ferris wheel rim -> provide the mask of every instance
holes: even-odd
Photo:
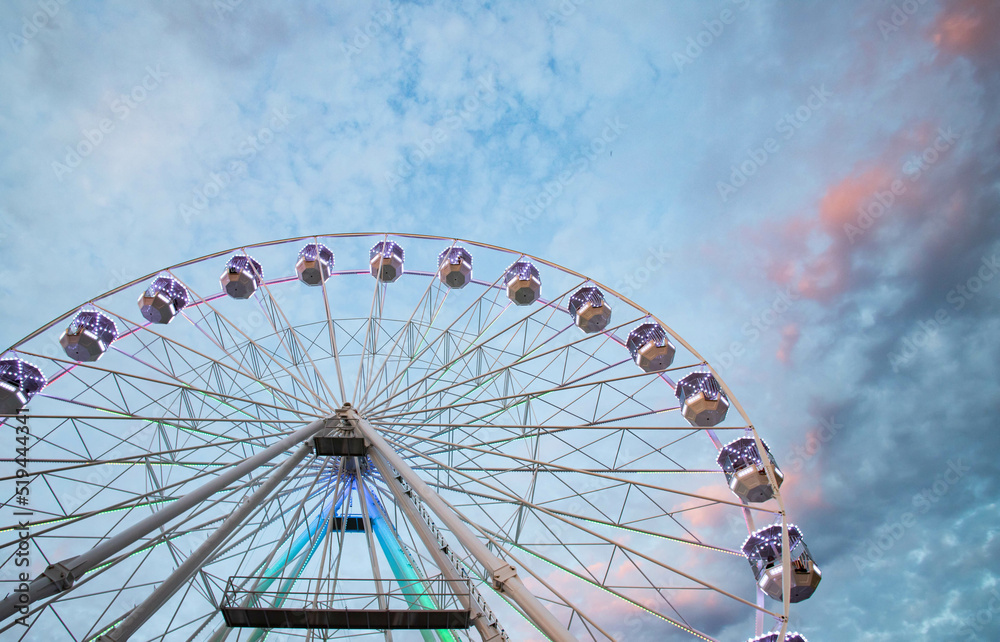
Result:
[[[430,241],[439,240],[492,250],[534,261],[576,277],[587,283],[592,283],[617,297],[637,310],[643,312],[646,318],[661,324],[671,336],[683,344],[686,349],[701,361],[693,365],[706,367],[714,374],[758,442],[758,448],[762,441],[738,400],[708,361],[667,324],[644,308],[615,290],[594,279],[558,264],[536,256],[503,247],[460,238],[406,233],[364,232],[320,235],[308,235],[239,246],[181,262],[112,289],[92,299],[88,303],[97,302],[163,273],[169,273],[180,268],[204,262],[239,251],[245,252],[255,249],[311,240],[349,238],[371,238],[418,239]],[[70,310],[22,339],[5,352],[19,353],[18,348],[36,337],[43,332],[52,328],[84,307],[86,303]],[[784,506],[775,483],[775,494],[779,504],[782,525],[785,530]],[[295,279],[283,277],[265,281],[268,286],[286,283]],[[200,298],[199,304],[225,296],[217,293],[208,297]],[[432,272],[407,271],[416,276],[433,276]],[[787,623],[788,605],[786,589],[785,610],[785,622]],[[496,283],[490,286],[485,282],[479,284],[497,288]],[[768,465],[768,470],[773,482],[773,472]]]
[[[70,309],[41,326],[4,350],[2,354],[17,352],[18,347],[73,315],[86,306],[156,277],[160,274],[237,252],[297,242],[322,239],[397,238],[449,241],[456,244],[463,244],[520,256],[545,265],[589,282],[614,295],[637,310],[641,310],[650,319],[662,325],[672,337],[679,341],[709,369],[723,387],[741,415],[748,425],[753,426],[742,405],[726,384],[721,375],[704,356],[659,317],[626,296],[602,282],[565,266],[529,253],[501,246],[464,238],[403,232],[369,231],[303,235],[234,246],[224,250],[212,252],[196,258],[188,259],[160,269],[108,290]],[[269,284],[278,284],[294,280],[294,276],[264,281]],[[206,299],[213,300],[224,297],[226,293],[215,293]],[[348,273],[341,271],[332,273],[340,275]]]

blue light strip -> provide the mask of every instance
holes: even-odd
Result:
[[[434,610],[440,608],[431,596],[425,583],[411,563],[394,529],[384,517],[384,509],[374,496],[366,490],[365,499],[368,504],[369,519],[374,533],[403,592],[407,597],[407,604],[411,610]],[[451,630],[420,630],[425,642],[458,642],[458,639]]]

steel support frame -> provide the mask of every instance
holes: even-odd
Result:
[[[153,615],[198,571],[213,552],[242,524],[249,514],[259,506],[303,459],[311,452],[311,446],[307,443],[303,443],[292,456],[285,460],[251,496],[234,510],[217,529],[140,604],[134,608],[119,625],[98,638],[96,642],[117,642],[127,640]]]
[[[565,626],[558,621],[525,586],[519,576],[515,567],[492,553],[479,538],[472,533],[452,508],[415,473],[372,425],[352,408],[346,408],[336,412],[350,425],[356,427],[369,442],[369,453],[381,458],[396,470],[423,502],[433,511],[460,543],[488,572],[495,588],[512,599],[539,630],[554,642],[577,642]]]
[[[136,542],[204,501],[213,494],[225,488],[296,445],[300,444],[327,427],[332,427],[329,419],[320,419],[309,424],[241,462],[202,486],[79,556],[65,559],[50,566],[30,584],[27,591],[28,603],[33,603],[70,589],[78,578]],[[5,620],[18,612],[18,594],[10,594],[0,604],[0,622]]]
[[[499,630],[489,622],[476,601],[462,591],[466,582],[443,552],[440,544],[393,473],[385,459],[376,452],[370,458],[393,496],[396,504],[403,512],[411,526],[417,533],[451,587],[458,597],[463,607],[473,612],[472,621],[484,642],[495,642],[503,638]]]

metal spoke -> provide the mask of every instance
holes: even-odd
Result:
[[[133,328],[129,335],[137,337],[137,332],[141,330],[145,334],[151,334],[159,341],[176,349],[187,351],[203,359],[228,372],[237,374],[262,386],[277,397],[287,398],[312,409],[313,413],[321,413],[323,409],[310,403],[283,390],[279,390],[268,383],[255,378],[253,374],[240,368],[241,364],[237,361],[213,338],[192,320],[185,315],[188,321],[204,335],[230,360],[237,364],[236,368],[227,364],[221,359],[217,359],[167,337],[164,334],[154,331],[148,323],[144,325],[136,324],[126,318],[119,315],[113,315],[120,321]],[[151,370],[162,374],[166,374],[163,370],[145,362],[130,354],[126,353],[130,357]],[[297,413],[301,411],[286,405],[285,409]],[[106,312],[110,315],[115,313],[95,305],[98,309]],[[248,401],[245,395],[241,400]],[[175,379],[175,375],[167,375]],[[279,407],[267,405],[275,408]]]
[[[327,407],[331,410],[339,405],[334,394],[320,372],[308,351],[302,344],[301,340],[288,320],[278,301],[271,293],[268,283],[264,281],[261,286],[268,295],[268,300],[273,304],[278,315],[284,323],[284,332],[291,336],[308,361],[320,383],[329,396]],[[281,332],[266,311],[264,298],[259,298],[258,302],[260,306],[276,334]],[[284,338],[279,337],[279,341],[293,361],[292,348],[286,344]],[[296,370],[302,373],[296,363]]]
[[[209,301],[199,295],[188,286],[189,291],[200,300],[200,304],[210,309],[217,318],[222,320],[231,328],[235,330],[251,345],[257,349],[262,350],[261,346],[254,340],[213,307]],[[272,359],[270,363],[277,365],[280,369],[294,381],[313,396],[314,400],[328,411],[332,411],[332,407],[324,401],[322,397],[305,382],[298,378],[281,363]],[[232,360],[235,361],[231,352],[225,350],[225,354]],[[185,314],[184,316],[195,325],[198,325]],[[197,307],[201,311],[200,305]]]
[[[335,334],[335,326],[331,315],[329,297],[325,278],[321,282],[321,288],[330,343],[331,352],[334,358],[340,394],[342,400],[347,401],[347,395],[340,355],[337,345]],[[318,243],[318,239],[313,238],[314,243]]]

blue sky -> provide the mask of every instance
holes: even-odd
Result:
[[[787,471],[786,502],[824,570],[824,582],[812,600],[796,606],[796,622],[811,640],[997,639],[999,626],[996,434],[1000,244],[997,233],[1000,58],[1000,5],[990,0],[908,0],[901,2],[639,1],[287,3],[229,0],[164,3],[8,0],[0,9],[0,149],[0,339],[10,346],[34,329],[101,292],[166,266],[227,247],[296,235],[385,230],[474,239],[539,255],[608,283],[666,321],[718,367]]]

